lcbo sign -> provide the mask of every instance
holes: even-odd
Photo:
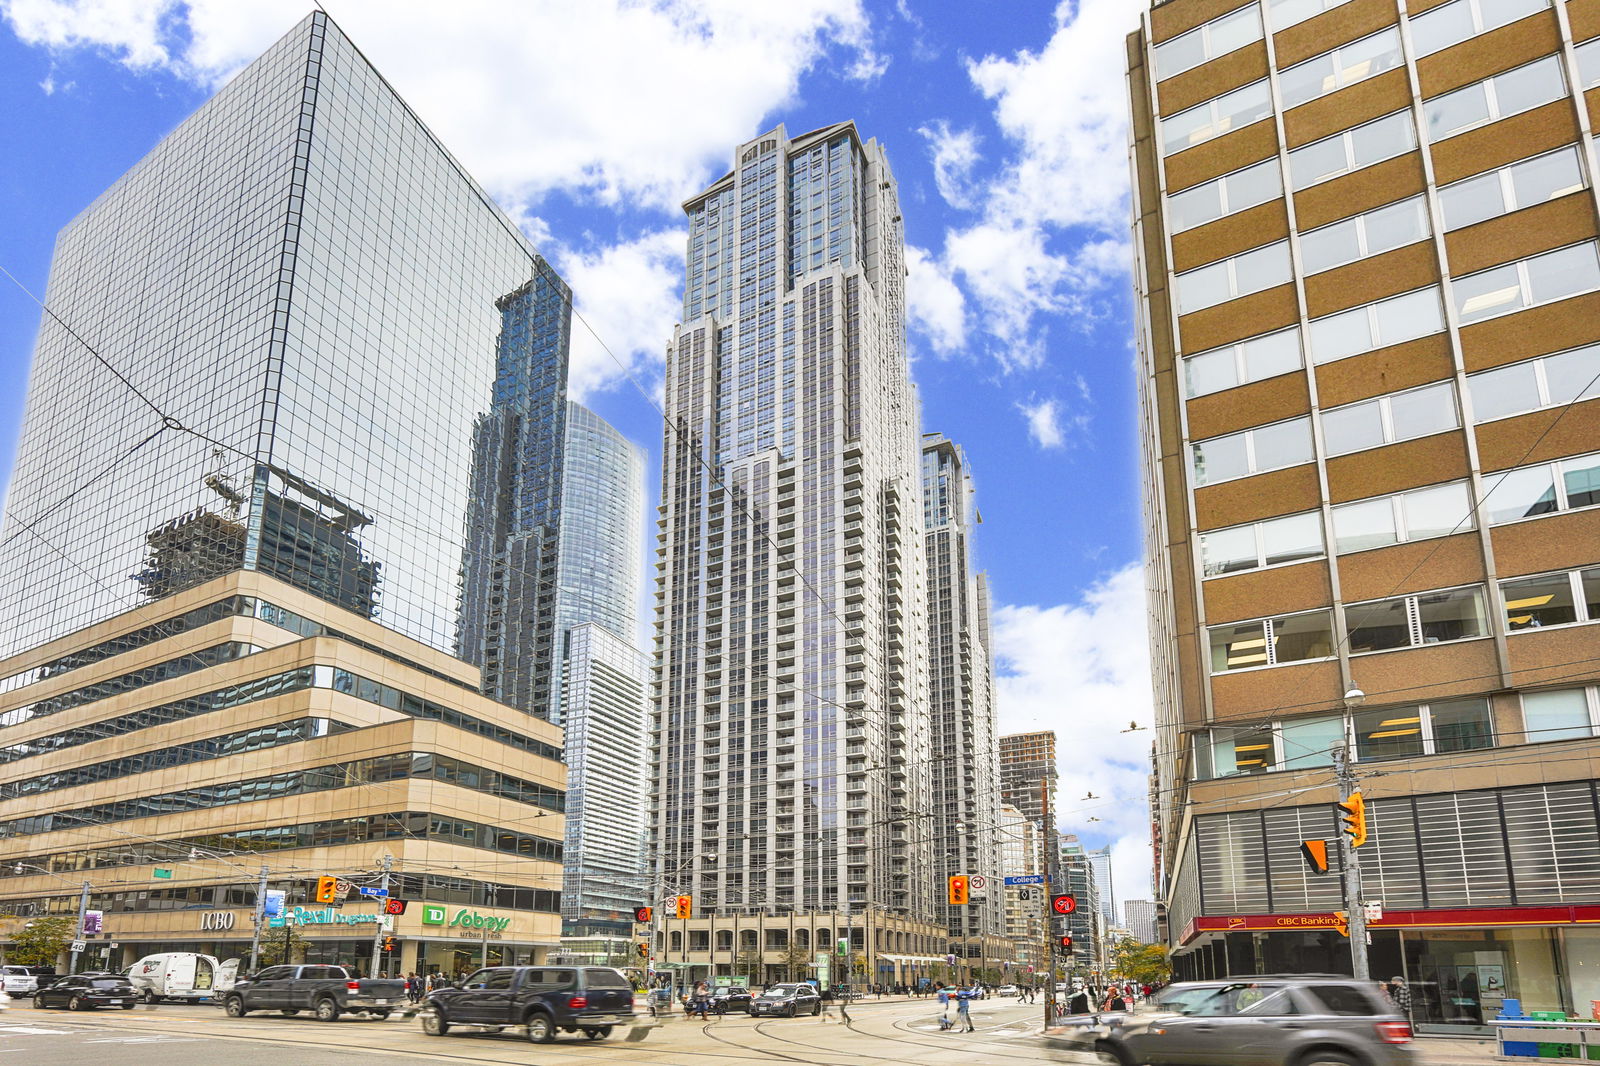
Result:
[[[422,910],[422,925],[442,925],[464,929],[486,930],[492,932],[501,932],[509,925],[510,919],[481,914],[464,908],[459,910],[446,921],[447,908],[440,905],[424,904]]]

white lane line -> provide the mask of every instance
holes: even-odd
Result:
[[[0,1032],[27,1035],[64,1035],[73,1032],[73,1030],[62,1030],[24,1026],[0,1026]]]
[[[163,1036],[154,1036],[152,1037],[103,1038],[81,1041],[85,1043],[120,1043],[127,1044],[150,1043],[195,1042],[195,1038],[182,1038]]]

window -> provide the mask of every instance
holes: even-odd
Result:
[[[1289,151],[1291,186],[1297,191],[1344,173],[1360,169],[1411,151],[1417,146],[1416,132],[1410,111],[1400,111]]]
[[[1268,82],[1263,79],[1162,120],[1163,152],[1169,155],[1268,117],[1272,112]]]
[[[1353,308],[1315,320],[1309,324],[1308,341],[1312,362],[1322,364],[1441,332],[1445,327],[1439,288],[1431,287]]]
[[[1209,748],[1209,773],[1202,776],[1219,777],[1270,771],[1277,767],[1272,727],[1268,726],[1212,730]]]
[[[1421,707],[1366,710],[1353,715],[1353,722],[1358,760],[1365,761],[1374,759],[1417,756],[1424,753]]]
[[[1600,259],[1596,253],[1596,242],[1588,241],[1456,279],[1453,290],[1460,324],[1465,325],[1600,288]]]
[[[1195,443],[1191,446],[1195,484],[1201,486],[1308,462],[1313,458],[1309,418],[1301,417]]]
[[[1375,1014],[1390,1013],[1391,1007],[1357,988],[1346,985],[1329,986],[1315,985],[1305,989],[1314,1003],[1320,1005],[1321,1011],[1331,1015],[1369,1017]]]
[[[1346,3],[1349,0],[1269,0],[1269,8],[1271,20],[1274,30],[1281,30]]]
[[[1453,230],[1524,208],[1537,205],[1586,187],[1586,180],[1578,146],[1569,146],[1445,186],[1438,191],[1446,231]]]
[[[1521,694],[1526,740],[1532,742],[1588,737],[1594,734],[1592,707],[1593,691],[1580,688],[1539,692],[1526,692]]]
[[[1482,637],[1487,634],[1482,589],[1475,586],[1426,593],[1345,606],[1350,654],[1355,654]]]
[[[1600,620],[1600,567],[1566,572],[1500,581],[1499,586],[1506,613],[1508,630],[1516,631]]]
[[[1321,418],[1325,448],[1329,456],[1341,455],[1382,445],[1426,436],[1456,428],[1459,424],[1453,382],[1445,381],[1321,412]]]
[[[1252,622],[1213,627],[1209,631],[1213,673],[1329,657],[1332,653],[1331,617],[1329,611],[1315,611]]]
[[[1333,506],[1332,513],[1337,552],[1343,554],[1391,544],[1447,535],[1476,526],[1468,482],[1454,482],[1387,496]]]
[[[1586,399],[1600,398],[1600,344],[1585,347],[1469,375],[1468,382],[1472,400],[1474,421],[1478,423],[1552,406],[1558,406]]]
[[[1204,395],[1298,370],[1302,365],[1299,328],[1292,328],[1249,339],[1230,346],[1191,356],[1184,360],[1185,374],[1189,398]]]
[[[1455,0],[1450,3],[1434,8],[1412,18],[1410,24],[1413,45],[1417,58],[1435,53],[1472,37],[1519,20],[1549,7],[1549,0]]]
[[[1282,763],[1284,769],[1313,768],[1332,764],[1331,752],[1337,748],[1343,748],[1346,742],[1345,721],[1342,715],[1287,719],[1279,725],[1284,759]]]
[[[1279,241],[1179,274],[1175,280],[1180,314],[1186,314],[1285,283],[1292,279],[1288,241]]]
[[[1304,273],[1310,275],[1423,240],[1431,235],[1424,196],[1416,196],[1301,234],[1299,240]]]
[[[1493,746],[1492,716],[1488,701],[1483,699],[1463,700],[1432,704],[1425,708],[1425,720],[1429,727],[1431,752],[1440,753],[1482,749]]]
[[[1154,50],[1156,75],[1158,82],[1261,39],[1262,31],[1259,7],[1254,3],[1214,19],[1195,29],[1157,45]]]
[[[1600,83],[1600,37],[1576,46],[1575,50],[1581,87],[1587,89]]]
[[[1486,476],[1484,501],[1490,525],[1500,524],[1545,514],[1600,504],[1600,453],[1506,471],[1497,475]]]
[[[490,990],[511,990],[515,971],[509,968],[499,968],[488,971],[488,977],[483,987]]]
[[[1434,143],[1496,120],[1526,111],[1564,96],[1566,88],[1559,55],[1552,55],[1424,102],[1424,111],[1428,142]]]
[[[1313,769],[1332,765],[1332,751],[1344,748],[1350,735],[1354,738],[1357,760],[1368,761],[1485,749],[1494,746],[1491,710],[1487,699],[1476,698],[1400,707],[1365,709],[1349,714],[1322,715],[1214,729],[1197,740],[1197,776],[1206,778],[1284,770]]]
[[[1397,27],[1390,27],[1280,71],[1279,84],[1285,110],[1295,107],[1399,66],[1402,62],[1399,32]]]
[[[1273,200],[1282,195],[1282,180],[1279,163],[1273,158],[1168,196],[1168,222],[1171,232],[1180,232]]]
[[[1325,554],[1320,516],[1317,512],[1308,512],[1199,534],[1204,574],[1209,577],[1319,557]]]

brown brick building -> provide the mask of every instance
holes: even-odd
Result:
[[[1510,997],[1529,1009],[1577,1009],[1600,997],[1600,803],[1596,790],[1600,696],[1600,274],[1592,133],[1600,92],[1600,1],[1172,0],[1154,7],[1127,41],[1147,534],[1157,706],[1157,844],[1176,967],[1184,975],[1349,968],[1348,946],[1321,925],[1340,904],[1337,878],[1309,876],[1297,854],[1301,838],[1334,838],[1332,749],[1348,747],[1369,801],[1374,836],[1362,852],[1367,899],[1385,904],[1371,943],[1374,976],[1407,975],[1419,1025],[1478,1025]]]

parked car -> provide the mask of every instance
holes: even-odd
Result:
[[[524,1027],[528,1040],[539,1044],[553,1040],[559,1031],[581,1032],[591,1041],[609,1037],[615,1026],[634,1023],[632,986],[625,975],[613,968],[589,966],[505,966],[481,968],[454,986],[437,989],[428,996],[421,1026],[428,1035],[441,1036],[460,1025],[483,1026],[495,1031],[514,1026]]]
[[[91,972],[61,977],[39,989],[34,995],[34,1005],[39,1008],[64,1007],[69,1010],[78,1011],[105,1006],[114,1006],[132,1010],[138,1003],[136,991],[125,976],[118,974]]]
[[[1062,1032],[1080,1048],[1087,1045],[1126,1066],[1278,1066],[1312,1064],[1319,1066],[1404,1066],[1413,1062],[1410,1025],[1383,997],[1375,983],[1338,976],[1300,975],[1263,975],[1169,985],[1151,1001],[1151,1012],[1117,1016],[1108,1024],[1090,1024]]]
[[[394,1008],[407,1002],[404,980],[385,978],[357,978],[343,967],[326,965],[280,965],[269,967],[249,977],[239,979],[225,997],[224,1004],[227,1015],[236,1019],[256,1010],[277,1010],[286,1017],[310,1009],[319,1021],[334,1021],[347,1012],[385,1018]]]
[[[224,996],[236,983],[239,960],[220,961],[213,956],[194,953],[174,952],[145,956],[125,972],[145,1003],[152,1003],[165,999],[196,1001]]]
[[[818,1015],[821,1009],[821,999],[815,987],[809,984],[783,984],[772,986],[751,1001],[749,1011],[752,1016],[780,1016],[795,1017],[801,1014]]]
[[[713,1013],[722,1014],[729,1011],[748,1012],[752,996],[748,988],[736,986],[719,986],[712,990],[710,1008]]]
[[[15,996],[31,996],[38,988],[39,980],[28,967],[17,965],[0,966],[0,991]]]
[[[1021,994],[1019,987],[1014,984],[1006,984],[998,987],[994,993],[999,996],[1009,996],[1013,997]]]

